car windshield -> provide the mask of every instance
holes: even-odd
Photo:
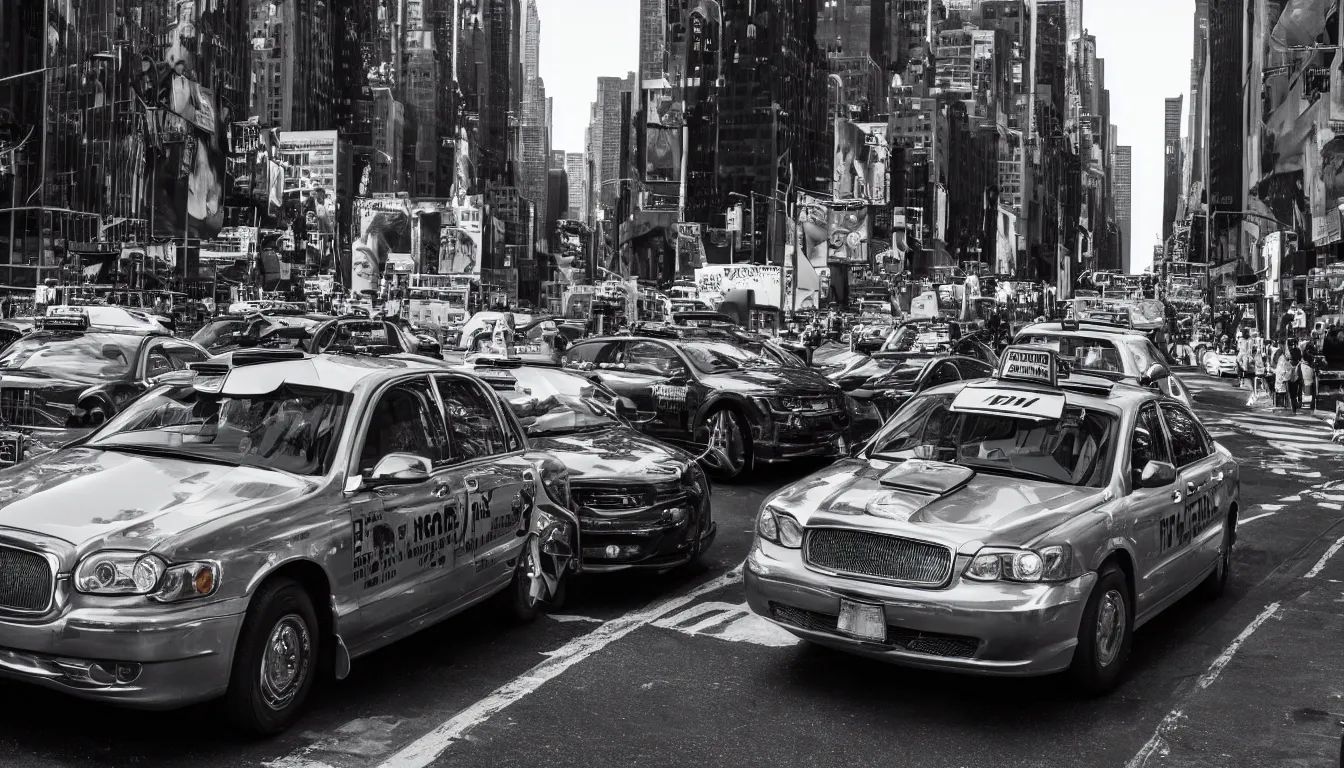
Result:
[[[161,386],[139,398],[86,444],[90,447],[170,456],[206,462],[253,466],[312,476],[326,473],[348,410],[349,394],[326,390],[283,387],[273,393],[256,396],[229,396],[201,392],[187,384]]]
[[[22,372],[30,375],[71,379],[79,381],[101,381],[121,378],[129,375],[140,337],[101,333],[71,334],[55,332],[38,332],[17,340],[0,354],[0,372]]]
[[[206,324],[192,336],[191,340],[209,351],[231,345],[233,343],[232,334],[243,330],[245,323],[244,319],[227,319]]]
[[[1112,378],[1125,375],[1125,368],[1123,358],[1117,345],[1112,340],[1077,336],[1062,336],[1028,335],[1016,342],[1022,344],[1033,344],[1050,348],[1059,353],[1060,357],[1070,362],[1073,370],[1103,375]]]
[[[563,371],[531,368],[520,368],[487,373],[486,379],[500,395],[519,419],[529,436],[557,435],[599,430],[622,424],[616,413],[616,398],[614,394],[584,378]]]
[[[729,343],[701,341],[681,344],[682,350],[695,368],[703,373],[720,373],[738,370],[780,366],[777,362],[756,352]]]
[[[942,393],[921,396],[912,401],[874,438],[870,450],[871,457],[890,460],[927,459],[956,464],[980,471],[1083,487],[1102,487],[1108,481],[1118,429],[1117,417],[1101,411],[1068,406],[1060,419],[1037,420],[951,410],[955,395]]]
[[[920,347],[943,343],[947,343],[950,339],[950,326],[927,323],[911,323],[899,327],[887,339],[880,351],[885,352],[906,352],[915,351]]]

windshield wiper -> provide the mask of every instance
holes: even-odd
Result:
[[[1072,484],[1058,478],[1041,473],[1022,470],[1012,467],[1005,467],[978,463],[958,462],[962,465],[975,471],[1012,477],[1019,477],[1032,479],[1059,484],[1070,485]]]
[[[575,426],[561,427],[528,431],[529,436],[564,435],[571,434],[585,433],[603,430],[614,426],[614,424],[591,424]]]
[[[166,448],[151,446],[94,444],[86,444],[81,447],[92,448],[102,450],[135,454],[149,456],[189,460],[234,467],[245,466],[242,462],[216,457],[207,456]]]

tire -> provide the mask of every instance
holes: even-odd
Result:
[[[726,463],[715,458],[705,464],[706,472],[715,479],[727,481],[736,479],[745,473],[751,462],[751,439],[743,417],[731,408],[721,407],[710,413],[698,432],[697,437],[702,437],[708,454],[708,448],[713,440],[722,440],[728,459]]]
[[[319,625],[312,601],[306,590],[293,580],[281,578],[266,582],[256,592],[247,613],[235,652],[230,683],[224,702],[229,718],[239,730],[255,735],[269,735],[279,733],[290,726],[301,709],[318,673],[321,648]]]
[[[1072,662],[1067,673],[1073,686],[1081,692],[1092,695],[1103,694],[1113,689],[1119,681],[1132,643],[1133,621],[1133,601],[1123,573],[1113,562],[1104,566],[1093,588],[1080,623],[1077,645]],[[1107,604],[1107,610],[1103,612],[1103,603]]]
[[[531,569],[531,546],[529,540],[520,554],[513,578],[508,587],[496,596],[496,604],[501,615],[507,622],[515,624],[525,624],[534,621],[542,611],[542,600],[532,600],[530,596],[531,580],[528,574]],[[562,577],[557,587],[557,592],[548,603],[555,608],[563,606],[566,593],[567,577]]]
[[[1209,600],[1216,600],[1223,595],[1230,578],[1235,540],[1235,525],[1233,517],[1229,516],[1225,521],[1218,563],[1214,569],[1199,586],[1199,591],[1202,597]]]

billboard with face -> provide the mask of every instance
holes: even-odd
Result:
[[[354,203],[354,223],[357,228],[357,235],[351,246],[348,283],[355,294],[379,290],[390,253],[408,253],[410,249],[410,214],[406,200],[393,198],[357,198]]]

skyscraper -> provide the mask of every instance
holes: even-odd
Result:
[[[621,117],[621,92],[630,92],[634,85],[634,72],[625,78],[613,77],[598,77],[597,82],[597,98],[594,104],[592,141],[596,174],[593,182],[595,199],[602,205],[614,206],[619,193],[619,187],[615,182],[620,176],[622,122]]]
[[[1164,185],[1162,235],[1164,244],[1172,235],[1179,205],[1182,162],[1181,139],[1181,124],[1183,96],[1178,96],[1165,99],[1164,164]]]
[[[260,0],[250,0],[248,11],[248,36],[253,42],[250,51],[252,72],[248,115],[256,115],[262,124],[288,131],[324,130],[334,126],[333,113],[336,91],[332,70],[333,6],[322,3],[315,5],[309,0],[284,0],[276,3]]]
[[[565,153],[565,166],[569,191],[565,218],[582,220],[586,217],[584,213],[585,203],[585,182],[586,178],[585,163],[585,155],[581,152]]]
[[[661,80],[665,75],[667,42],[666,0],[640,0],[640,43],[639,76],[641,82]]]
[[[1123,272],[1130,273],[1132,268],[1131,213],[1131,146],[1117,146],[1112,161],[1112,191],[1114,200],[1115,220],[1121,236],[1120,249],[1120,267]]]
[[[541,26],[536,0],[528,0],[525,15],[522,68],[524,79],[520,137],[521,143],[521,166],[518,183],[522,196],[538,205],[539,210],[545,211],[548,185],[547,166],[548,139],[546,98],[544,84],[538,75]]]

